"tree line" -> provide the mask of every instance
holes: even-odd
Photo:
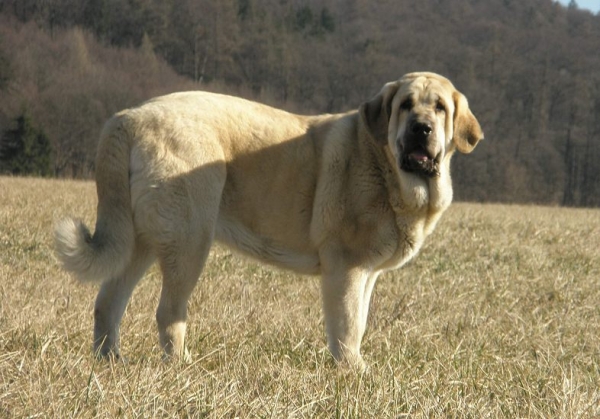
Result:
[[[114,112],[158,94],[179,90],[199,89],[231,93],[301,113],[335,112],[355,108],[377,92],[383,84],[409,71],[428,70],[446,75],[466,94],[486,133],[486,139],[471,156],[456,158],[452,167],[457,199],[469,200],[590,206],[600,206],[600,42],[600,17],[578,9],[574,1],[567,9],[550,0],[430,0],[346,0],[37,0],[2,0],[0,8],[0,172],[10,172],[8,147],[21,119],[46,138],[49,169],[42,171],[56,176],[87,177],[93,175],[95,148],[102,122]]]

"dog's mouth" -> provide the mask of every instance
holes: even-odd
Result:
[[[439,155],[434,157],[427,150],[421,146],[417,146],[409,150],[405,149],[401,154],[400,159],[400,168],[404,171],[421,175],[430,178],[439,176]]]

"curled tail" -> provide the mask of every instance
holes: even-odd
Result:
[[[62,220],[56,224],[54,233],[55,245],[58,257],[66,270],[72,273],[81,281],[94,282],[104,282],[122,273],[130,261],[134,245],[135,238],[130,191],[129,171],[130,153],[130,139],[123,126],[122,119],[116,116],[106,123],[99,143],[96,164],[96,180],[98,199],[98,206],[96,226],[93,236],[82,222],[69,218]]]

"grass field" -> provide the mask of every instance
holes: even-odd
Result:
[[[318,278],[304,277],[260,266],[216,247],[190,303],[188,344],[194,363],[162,363],[154,317],[161,282],[154,267],[136,289],[122,323],[122,348],[128,363],[96,361],[91,352],[93,303],[97,288],[78,284],[61,271],[53,255],[51,237],[53,222],[67,214],[79,216],[93,226],[95,206],[95,186],[88,182],[0,178],[0,417],[72,417],[349,418],[450,417],[561,418],[596,417],[600,415],[600,210],[469,204],[453,204],[417,258],[403,269],[381,277],[376,287],[363,352],[371,370],[363,374],[337,370],[325,348]]]

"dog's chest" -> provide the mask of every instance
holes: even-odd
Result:
[[[391,270],[400,268],[418,254],[426,238],[430,234],[434,227],[438,217],[432,218],[424,215],[418,216],[414,215],[410,216],[397,214],[395,220],[395,225],[393,229],[393,234],[394,250],[387,255],[389,255],[381,267],[382,270]]]

